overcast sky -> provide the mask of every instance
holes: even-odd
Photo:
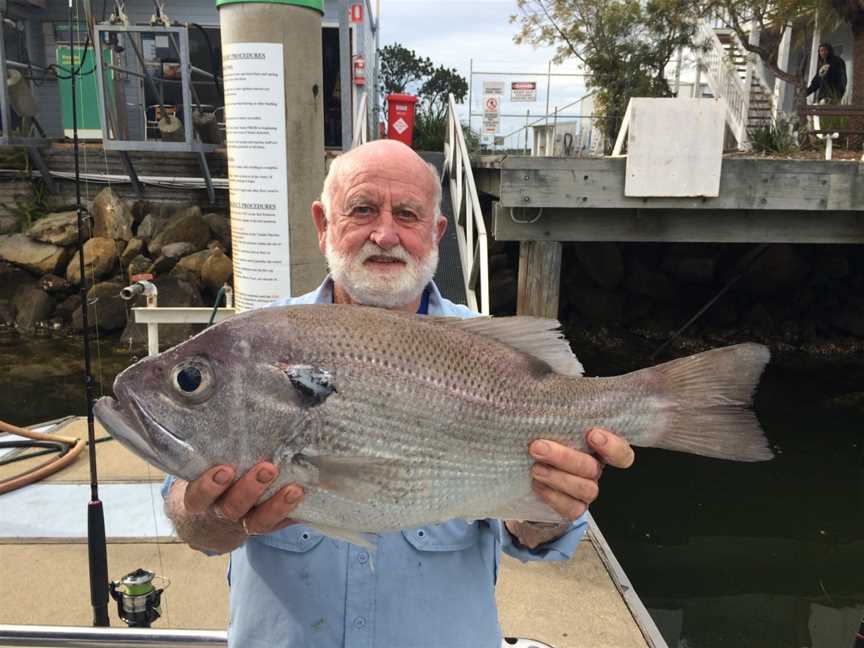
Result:
[[[501,106],[502,112],[524,115],[527,109],[534,115],[544,115],[546,104],[546,68],[555,51],[550,48],[535,48],[530,45],[517,45],[512,41],[519,25],[509,23],[509,17],[517,11],[515,0],[380,0],[381,26],[380,47],[398,42],[422,56],[431,58],[435,64],[455,68],[468,80],[471,59],[475,72],[472,93],[473,113],[482,112],[482,84],[484,80],[515,81],[537,81],[537,103],[509,103],[509,85],[505,85],[505,96]],[[557,104],[560,108],[585,94],[582,77],[553,77],[550,95],[550,113]],[[502,119],[501,135],[510,132],[526,122],[524,117]],[[576,60],[571,60],[552,68],[553,73],[579,72]],[[509,72],[509,76],[481,76],[478,71]],[[475,116],[472,121],[474,128],[479,129],[481,117]],[[467,119],[467,107],[462,115]]]

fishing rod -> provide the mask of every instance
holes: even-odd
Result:
[[[86,48],[77,70],[74,61],[76,24],[73,8],[74,0],[69,0],[70,47],[72,62],[70,76],[73,131],[73,152],[75,175],[77,226],[77,242],[80,277],[80,296],[82,315],[85,373],[85,392],[87,412],[89,465],[91,495],[87,510],[88,532],[88,557],[91,606],[93,610],[93,625],[97,627],[109,627],[108,606],[108,582],[107,549],[103,506],[99,499],[96,457],[96,440],[93,408],[94,400],[94,380],[91,369],[90,340],[89,333],[87,291],[84,256],[84,220],[80,189],[79,147],[77,119],[76,77],[81,73]]]

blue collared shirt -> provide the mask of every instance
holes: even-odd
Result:
[[[500,520],[454,521],[379,535],[374,555],[355,545],[327,537],[303,525],[294,525],[270,534],[253,537],[231,554],[229,573],[230,601],[229,645],[238,648],[441,648],[500,648],[501,638],[494,591],[502,551],[523,561],[568,559],[574,552],[588,525],[584,515],[562,537],[531,550],[515,542]],[[479,315],[442,297],[434,283],[429,283],[428,315],[466,318]],[[280,300],[272,305],[333,303],[332,283],[328,278],[317,290],[299,297]],[[162,493],[167,493],[168,479]]]

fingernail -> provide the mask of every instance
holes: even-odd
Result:
[[[275,477],[275,472],[269,469],[266,468],[259,470],[256,476],[257,481],[262,484],[266,484],[272,481]]]
[[[298,487],[291,487],[285,492],[284,499],[288,502],[293,502],[299,499],[303,495],[302,490]]]
[[[537,441],[532,444],[530,449],[531,453],[535,457],[540,458],[544,457],[548,455],[550,451],[550,447],[548,443],[544,441]]]
[[[606,444],[607,438],[605,434],[599,430],[596,429],[591,431],[590,435],[590,439],[592,444],[602,446]]]
[[[220,486],[225,485],[230,481],[231,477],[230,471],[226,469],[220,469],[213,477],[213,481]]]

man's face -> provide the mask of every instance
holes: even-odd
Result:
[[[445,220],[436,223],[433,179],[425,165],[409,148],[388,145],[352,153],[351,163],[340,173],[332,196],[331,213],[322,230],[319,224],[319,242],[326,257],[335,283],[345,289],[355,302],[392,308],[407,304],[417,299],[434,274],[438,260],[437,243],[447,225]]]
[[[818,51],[819,56],[821,60],[826,60],[828,56],[828,49],[825,47],[820,47]]]

